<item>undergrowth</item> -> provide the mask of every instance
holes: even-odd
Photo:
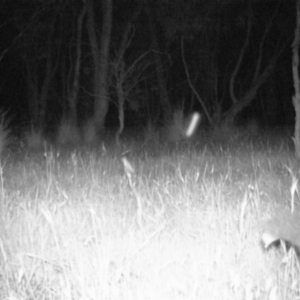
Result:
[[[121,150],[104,143],[97,148],[75,148],[50,147],[16,156],[12,153],[5,158],[1,177],[0,262],[1,278],[0,299],[205,299],[294,299],[299,296],[299,264],[291,252],[284,253],[281,248],[273,248],[265,252],[260,243],[261,224],[277,206],[289,206],[290,188],[293,181],[299,177],[298,165],[287,142],[270,143],[264,138],[253,141],[246,139],[222,146],[216,142],[185,142],[181,144],[165,145],[153,155],[132,141],[125,141]],[[122,164],[124,157],[133,170],[129,174]]]

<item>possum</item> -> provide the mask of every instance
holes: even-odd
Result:
[[[264,224],[262,234],[262,241],[266,250],[269,246],[276,242],[280,240],[284,240],[286,242],[290,245],[294,247],[298,254],[300,251],[300,212],[295,212],[291,213],[290,211],[287,210],[277,211],[275,215],[269,220]]]

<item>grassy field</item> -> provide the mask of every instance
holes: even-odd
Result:
[[[103,143],[97,147],[88,148],[80,147],[63,148],[48,146],[38,151],[32,151],[28,149],[4,151],[1,162],[0,185],[1,208],[0,229],[0,298],[13,300],[42,299],[88,300],[99,299],[248,299],[299,299],[299,264],[293,251],[285,252],[283,247],[272,247],[265,251],[260,242],[262,224],[277,208],[290,207],[292,199],[299,206],[297,179],[299,175],[299,163],[295,160],[291,141],[287,134],[281,135],[265,134],[252,137],[242,135],[235,138],[218,136],[213,138],[197,136],[192,141],[162,146],[141,145],[129,138],[118,149],[111,143]],[[136,172],[126,174],[122,161],[122,156],[130,163]]]

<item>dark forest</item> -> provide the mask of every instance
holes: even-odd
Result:
[[[149,122],[153,124],[165,124],[179,108],[185,116],[196,110],[202,115],[202,126],[217,127],[224,123],[242,125],[253,120],[263,127],[293,125],[295,117],[292,102],[293,92],[291,50],[295,24],[295,7],[291,1],[184,1],[77,1],[1,1],[1,7],[0,92],[2,110],[8,111],[15,126],[53,129],[64,119],[79,127],[91,120],[99,129],[124,127],[129,128],[144,126]]]

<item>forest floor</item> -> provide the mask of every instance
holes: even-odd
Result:
[[[165,299],[248,299],[299,299],[300,283],[300,265],[293,251],[285,251],[281,245],[264,249],[261,243],[261,226],[278,208],[290,208],[292,200],[297,208],[300,203],[300,196],[297,183],[299,176],[299,165],[294,156],[291,138],[287,136],[259,134],[252,137],[241,136],[237,138],[223,141],[204,139],[190,141],[149,150],[147,145],[138,145],[130,138],[118,148],[109,143],[93,148],[82,147],[67,149],[52,147],[39,151],[4,152],[1,162],[0,187],[0,277],[0,299],[50,299],[78,300],[115,299]],[[126,172],[121,160],[125,158],[135,171]],[[126,156],[121,156],[127,149]]]

